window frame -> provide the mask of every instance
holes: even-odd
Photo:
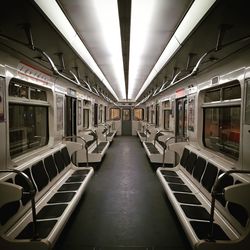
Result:
[[[112,109],[111,107],[109,111],[110,117],[109,116],[110,120],[114,121],[118,121],[121,120],[121,109],[119,108],[112,107]],[[118,117],[114,119],[113,117],[112,119],[112,110],[118,110],[119,112],[117,113],[119,113]]]
[[[48,91],[50,91],[50,89],[45,88],[42,86],[36,85],[32,83],[21,80],[16,78],[12,78],[9,82],[8,87],[8,131],[9,129],[8,138],[8,150],[10,158],[13,159],[17,158],[26,154],[28,154],[40,148],[47,146],[49,144],[50,136],[49,138],[50,133],[49,128],[50,130],[49,119],[49,108],[50,106],[48,102]],[[30,107],[34,108],[33,112],[36,113],[35,108],[38,107],[42,107],[46,108],[46,115],[45,113],[46,119],[45,131],[44,143],[38,146],[30,146],[32,144],[27,144],[28,150],[24,150],[19,153],[11,155],[11,151],[10,134],[10,106],[12,105]],[[27,88],[28,95],[27,98],[25,97],[16,96],[10,95],[11,93],[10,89],[12,84],[17,84],[26,88]],[[34,99],[31,98],[31,94],[30,94],[32,89],[40,90],[46,93],[46,100]],[[14,129],[18,129],[20,128],[16,128]],[[20,150],[22,149],[21,147]]]
[[[144,109],[142,108],[134,108],[133,111],[133,120],[137,121],[141,121],[144,120]],[[138,110],[142,111],[141,112],[141,118],[137,119],[136,118],[135,112]]]
[[[210,149],[216,152],[220,151],[219,152],[231,158],[231,159],[238,160],[240,156],[240,141],[241,127],[241,123],[242,109],[241,111],[242,96],[243,92],[239,81],[237,80],[231,82],[208,89],[201,92],[204,94],[203,104],[201,105],[202,109],[203,118],[202,137],[202,142],[205,147]],[[235,136],[239,139],[238,145],[231,144],[231,148],[226,142],[231,140],[229,139],[225,141],[223,136],[226,132],[222,130],[225,128],[225,123],[223,123],[223,109],[230,108],[231,113],[233,108],[239,108],[238,125],[239,135]],[[218,125],[217,126],[220,136],[218,136],[218,141],[223,142],[217,146],[221,145],[220,150],[214,146],[208,146],[206,134],[206,113],[205,115],[206,109],[211,109],[216,110],[217,116],[213,115],[211,121],[217,121]],[[224,91],[231,87],[235,87],[239,87],[240,91],[240,98],[236,98],[228,99],[230,98],[224,99]],[[205,101],[206,93],[212,92],[215,91],[219,91],[220,95],[219,101]],[[228,130],[228,138],[230,138],[230,135],[234,132],[231,127],[231,130]],[[233,123],[229,123],[230,127]],[[231,149],[231,153],[230,152]]]

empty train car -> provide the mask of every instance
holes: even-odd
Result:
[[[0,250],[130,250],[244,250],[250,248],[250,35],[249,2],[243,0],[45,0],[5,0],[1,2],[0,29]]]

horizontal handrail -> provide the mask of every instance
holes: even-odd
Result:
[[[167,147],[169,146],[167,144],[169,140],[173,139],[177,140],[175,139],[181,139],[184,143],[184,141],[188,142],[189,141],[189,137],[184,137],[174,136],[170,136],[172,137],[168,137],[165,141],[166,142],[164,142]]]
[[[86,145],[86,141],[83,137],[79,136],[74,136],[76,135],[72,136],[67,136],[63,137],[63,140],[76,139],[81,139],[84,143],[84,145]]]

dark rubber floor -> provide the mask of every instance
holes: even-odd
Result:
[[[56,250],[85,250],[89,249],[102,250],[124,250],[128,249],[133,250],[139,249],[158,250],[164,249],[175,250],[191,250],[184,233],[172,208],[166,197],[162,187],[155,173],[150,166],[144,150],[137,137],[127,136],[120,136],[115,138],[111,146],[108,150],[100,169],[96,171],[83,197],[54,248]]]

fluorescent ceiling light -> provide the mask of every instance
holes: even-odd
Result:
[[[117,94],[116,94],[111,86],[98,66],[86,48],[68,20],[55,0],[34,0],[37,4],[47,16],[55,26],[58,29],[68,42],[78,54],[93,71],[108,89],[117,100],[118,100]],[[122,95],[125,96],[125,85],[124,80],[123,82],[119,82],[120,86],[124,87],[124,90],[121,90]],[[111,5],[111,3],[114,4],[116,3],[116,11],[118,16],[117,4],[115,0],[109,0],[110,3],[109,8]],[[123,62],[121,70],[118,66],[118,62],[116,61],[115,66],[119,69],[118,76],[120,73],[123,69]],[[113,61],[120,59],[120,57],[116,55],[112,55],[113,57]],[[117,54],[119,46],[118,44],[115,50]],[[114,35],[116,38],[117,34],[112,33],[112,37]],[[124,79],[124,71],[122,71],[122,75]],[[115,33],[118,33],[116,25],[116,29]],[[106,3],[108,1],[99,1]],[[109,24],[111,19],[108,19]],[[114,10],[115,6],[111,9]],[[102,3],[102,8],[104,6]],[[119,20],[118,25],[119,27]],[[107,27],[106,25],[103,26]],[[119,34],[120,36],[120,29]],[[114,19],[117,20],[117,18]],[[114,39],[117,40],[117,38]],[[104,32],[106,31],[101,31]],[[121,44],[121,39],[120,42]]]
[[[122,53],[121,37],[120,28],[119,18],[118,5],[117,0],[106,0],[104,1],[96,0],[93,1],[94,9],[95,13],[93,13],[97,18],[98,25],[98,29],[99,29],[102,35],[102,46],[104,46],[106,50],[107,55],[107,59],[112,67],[113,69],[113,74],[115,77],[116,81],[111,83],[116,85],[120,91],[119,96],[121,99],[125,99],[126,97],[125,81],[124,76],[124,71]]]
[[[162,68],[171,58],[179,48],[180,46],[175,37],[172,37],[170,41],[159,59],[150,73],[136,97],[136,101],[148,86],[154,78]]]
[[[130,99],[134,97],[134,93],[138,78],[139,69],[145,52],[145,48],[147,44],[149,37],[153,19],[154,18],[153,14],[157,5],[157,1],[153,0],[133,0],[131,8],[131,26],[130,43],[129,66],[129,81],[128,98]]]
[[[217,0],[196,0],[194,2],[182,21],[175,33],[175,36],[178,41],[182,44],[187,37],[192,31],[200,21],[215,2]]]
[[[178,27],[170,41],[167,45],[165,49],[157,62],[154,67],[151,71],[135,99],[137,100],[143,92],[148,86],[154,78],[163,67],[172,57],[178,50],[180,46],[192,31],[215,2],[217,0],[195,0]],[[132,13],[133,15],[133,8]]]

